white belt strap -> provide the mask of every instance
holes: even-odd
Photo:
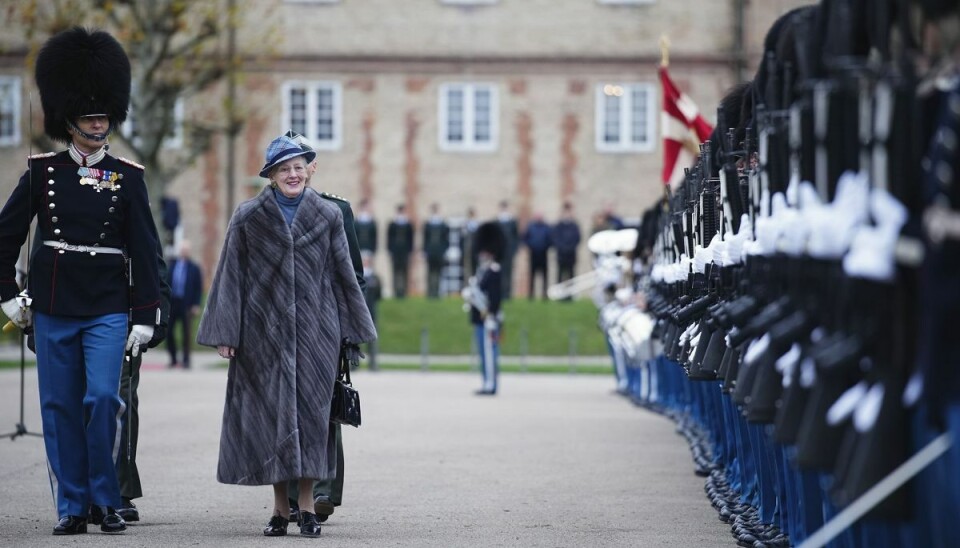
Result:
[[[98,246],[77,245],[59,241],[45,240],[42,244],[62,251],[87,252],[93,254],[99,253],[124,255],[123,250],[117,248]]]

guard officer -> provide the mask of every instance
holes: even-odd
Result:
[[[430,205],[431,216],[423,225],[423,249],[428,268],[427,281],[427,296],[433,298],[440,297],[440,281],[446,252],[449,246],[449,227],[439,213],[439,206],[436,202]]]
[[[123,532],[126,523],[114,510],[122,503],[115,465],[118,421],[124,407],[118,392],[125,348],[135,355],[151,340],[160,311],[157,255],[158,237],[150,209],[142,166],[106,154],[106,138],[127,116],[131,80],[129,60],[119,43],[105,32],[75,28],[53,36],[40,51],[36,64],[36,80],[43,108],[45,133],[54,140],[68,144],[68,150],[31,156],[27,169],[0,214],[0,301],[7,316],[22,328],[34,324],[45,447],[60,520],[52,532],[56,535],[86,533],[88,505],[97,506],[103,532]],[[43,244],[32,257],[25,294],[14,281],[16,259],[35,216]]]
[[[394,298],[405,298],[408,287],[408,274],[409,256],[413,249],[413,228],[406,214],[406,206],[400,203],[397,207],[395,217],[388,226],[387,245],[391,258],[394,294]]]
[[[512,296],[513,265],[519,241],[519,232],[517,220],[510,212],[508,202],[504,200],[499,203],[500,210],[497,219],[504,236],[504,244],[503,256],[500,262],[502,271],[503,287],[503,298],[508,301]]]
[[[504,249],[504,236],[497,222],[487,222],[478,227],[475,239],[479,262],[477,272],[462,293],[470,306],[470,321],[474,328],[474,335],[479,353],[483,385],[481,389],[476,391],[477,395],[496,395],[499,369],[499,342],[502,319],[500,307],[502,298],[502,289],[501,268],[498,261]]]

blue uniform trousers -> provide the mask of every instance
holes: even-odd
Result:
[[[54,316],[38,313],[34,315],[41,413],[46,452],[59,516],[86,516],[89,504],[119,508],[121,501],[115,465],[119,434],[118,427],[124,408],[119,392],[119,387],[127,329],[127,315],[122,313],[90,317]]]
[[[474,335],[480,358],[480,365],[483,381],[483,390],[497,392],[497,382],[499,371],[499,329],[495,330],[492,334],[488,334],[482,324],[474,324]]]

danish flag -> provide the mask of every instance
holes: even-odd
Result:
[[[698,145],[708,140],[713,128],[700,114],[698,107],[688,96],[680,91],[671,79],[665,66],[660,66],[659,75],[662,89],[663,103],[661,122],[664,155],[663,159],[662,178],[663,185],[669,185],[672,191],[684,178],[684,167],[690,167],[698,156],[699,150]]]

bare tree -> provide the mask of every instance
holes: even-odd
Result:
[[[219,133],[236,136],[243,125],[236,104],[231,100],[224,100],[205,111],[194,108],[189,116],[177,117],[177,106],[224,80],[235,79],[239,68],[239,59],[228,42],[231,28],[236,28],[236,7],[227,0],[19,0],[11,3],[7,9],[8,19],[21,24],[31,49],[27,59],[30,65],[39,46],[51,35],[79,24],[108,30],[122,43],[130,56],[133,76],[129,127],[113,135],[123,140],[138,162],[144,165],[152,203],[156,209],[168,184],[187,166],[209,149],[213,135]],[[177,148],[167,147],[173,135],[183,136]]]

